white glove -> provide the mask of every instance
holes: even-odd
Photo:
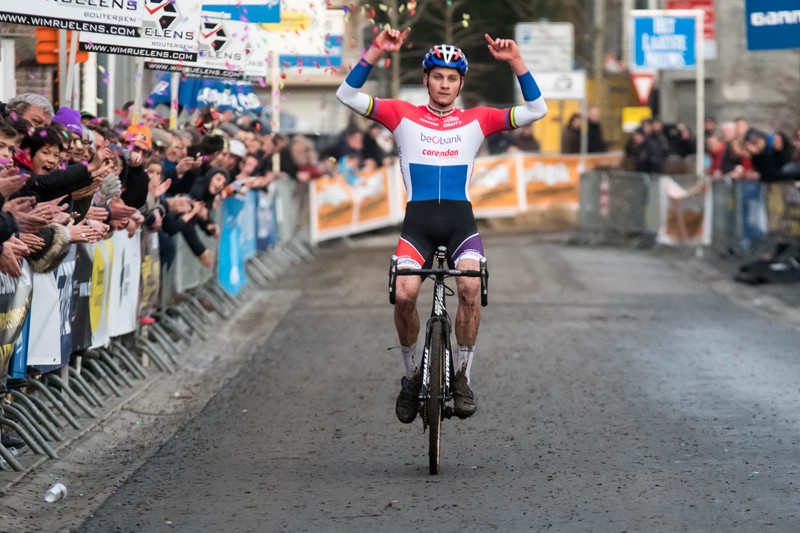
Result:
[[[122,191],[122,187],[120,179],[117,175],[110,174],[104,178],[103,183],[100,188],[100,192],[106,199],[110,199],[120,195]]]

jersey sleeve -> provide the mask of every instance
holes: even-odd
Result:
[[[547,112],[547,107],[541,92],[531,74],[528,72],[518,77],[525,105],[502,109],[484,107],[478,108],[480,115],[479,119],[484,136],[488,136],[498,132],[514,129],[530,124],[544,117]]]
[[[403,105],[410,105],[398,100],[387,100],[379,99],[360,91],[373,66],[362,58],[342,83],[338,89],[336,94],[339,101],[354,111],[383,125],[391,131],[394,131],[403,115]]]
[[[544,117],[547,113],[548,109],[543,96],[530,71],[518,77],[523,99],[526,103],[522,106],[515,106],[509,110],[509,120],[513,128],[516,128],[530,124]]]
[[[497,132],[510,130],[514,128],[510,120],[512,108],[503,109],[486,107],[473,108],[479,113],[479,122],[484,136],[487,137]]]

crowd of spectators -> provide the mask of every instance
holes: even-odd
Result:
[[[712,116],[704,119],[704,169],[711,178],[755,179],[766,182],[798,178],[800,166],[800,130],[791,135],[780,131],[770,133],[753,127],[742,117],[719,124]],[[642,172],[674,174],[693,173],[695,167],[696,139],[690,128],[682,123],[664,125],[660,119],[644,119],[639,127],[634,131],[625,147],[624,169]]]
[[[0,108],[0,259],[0,272],[16,277],[21,274],[19,259],[25,257],[35,272],[55,268],[71,242],[94,242],[109,237],[113,231],[127,231],[131,236],[142,226],[160,234],[162,261],[169,263],[174,255],[174,237],[181,233],[204,267],[212,267],[212,256],[198,236],[198,230],[217,237],[221,229],[213,222],[212,213],[222,197],[249,188],[265,187],[276,177],[275,173],[265,171],[265,162],[274,152],[273,136],[260,134],[245,124],[237,125],[234,136],[222,129],[222,114],[212,110],[200,117],[197,123],[172,132],[164,126],[167,121],[152,109],[144,109],[140,121],[132,123],[133,106],[126,106],[126,115],[117,125],[64,106],[56,110],[46,98],[38,94],[26,93],[14,98]]]
[[[55,109],[49,100],[40,94],[26,93],[0,104],[0,272],[16,277],[21,275],[20,259],[26,258],[36,272],[56,267],[72,242],[95,242],[109,237],[115,231],[127,231],[131,236],[141,227],[158,233],[162,264],[169,265],[175,257],[175,238],[183,238],[203,266],[210,268],[214,259],[199,231],[216,238],[221,233],[212,214],[224,197],[266,187],[281,175],[303,183],[327,175],[342,175],[353,184],[361,172],[390,164],[398,154],[391,133],[377,123],[363,129],[352,123],[332,142],[304,135],[270,134],[257,115],[235,113],[232,109],[211,107],[196,111],[191,120],[170,130],[168,116],[146,106],[136,120],[133,101],[124,105],[117,123],[66,107]],[[47,266],[37,263],[40,256],[47,259]]]

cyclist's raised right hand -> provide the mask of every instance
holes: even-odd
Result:
[[[373,41],[373,45],[383,51],[391,52],[400,51],[401,48],[405,39],[412,29],[410,27],[401,32],[398,30],[389,28],[382,31]]]

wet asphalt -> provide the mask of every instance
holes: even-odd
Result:
[[[444,421],[440,475],[427,474],[427,439],[420,422],[402,426],[393,414],[402,368],[385,288],[392,237],[323,246],[315,262],[299,267],[281,281],[279,290],[299,293],[294,305],[241,371],[213,400],[83,524],[81,532],[144,531],[540,531],[613,532],[800,531],[800,331],[786,321],[733,301],[725,292],[726,279],[708,280],[664,257],[645,251],[572,247],[523,235],[485,235],[490,261],[490,307],[485,308],[472,375],[479,408],[473,419]],[[430,283],[424,284],[420,315],[429,314]]]

